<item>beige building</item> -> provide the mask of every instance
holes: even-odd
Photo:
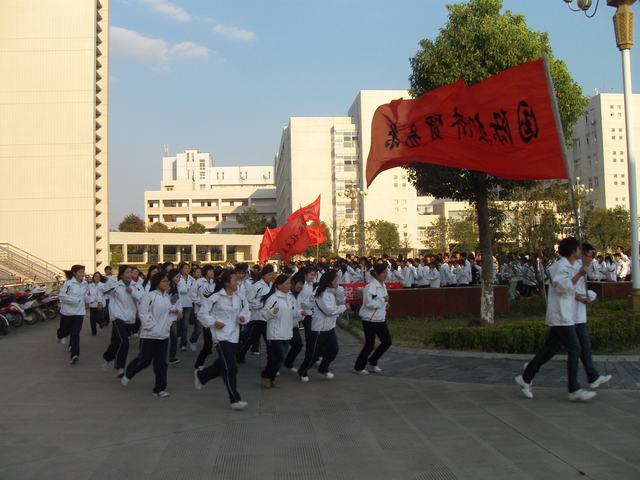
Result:
[[[6,242],[56,266],[66,268],[75,263],[85,264],[89,270],[106,264],[108,253],[108,173],[107,169],[108,123],[108,34],[109,0],[1,0],[0,5],[0,176],[2,183],[0,190],[0,242]]]
[[[623,94],[598,94],[590,99],[586,113],[574,124],[572,147],[568,157],[573,164],[573,176],[579,178],[579,183],[584,185],[587,190],[592,189],[591,193],[587,193],[585,200],[592,202],[596,208],[613,208],[619,205],[629,209],[627,152]],[[640,118],[640,95],[635,94],[633,98],[634,115],[636,119]],[[635,151],[640,151],[640,123],[636,120],[635,125],[637,142]]]
[[[145,217],[148,227],[159,222],[171,227],[185,227],[194,222],[203,224],[209,233],[237,233],[243,226],[237,222],[237,215],[243,212],[245,208],[252,207],[269,221],[276,216],[276,191],[273,175],[273,166],[215,167],[211,154],[188,149],[174,156],[163,156],[163,175],[160,191],[145,191]]]
[[[376,108],[380,105],[401,97],[409,98],[408,92],[403,90],[368,90],[360,92],[344,117],[292,117],[282,133],[278,152],[275,158],[275,176],[277,192],[277,222],[281,225],[292,211],[311,202],[320,194],[322,198],[321,207],[321,218],[331,228],[335,246],[342,252],[356,251],[358,239],[350,227],[358,221],[385,220],[397,224],[401,239],[414,249],[423,248],[417,230],[431,224],[434,218],[429,216],[427,207],[434,199],[430,197],[420,197],[407,178],[407,172],[398,167],[380,174],[367,190],[364,184],[364,174],[371,136],[371,121]]]

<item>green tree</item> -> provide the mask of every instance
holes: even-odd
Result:
[[[422,240],[425,247],[432,253],[441,253],[449,251],[449,235],[450,223],[443,217],[439,217],[438,220],[426,228],[426,233]]]
[[[170,230],[171,233],[206,233],[206,227],[198,222],[192,222],[186,227],[175,227]]]
[[[435,41],[428,39],[421,40],[419,50],[411,60],[412,72],[410,76],[411,92],[414,97],[463,78],[467,84],[474,84],[510,67],[547,55],[550,71],[557,94],[560,115],[566,138],[570,138],[572,126],[587,104],[580,87],[571,77],[564,62],[554,59],[547,34],[533,31],[528,26],[523,15],[512,14],[509,10],[501,14],[502,0],[471,0],[465,3],[448,5],[448,22],[440,31]],[[524,183],[499,179],[480,172],[423,164],[413,164],[409,169],[411,181],[421,193],[437,197],[468,201],[473,204],[477,212],[483,272],[480,316],[484,323],[494,323],[492,268],[492,253],[489,205],[491,194],[498,187],[504,192]]]
[[[369,230],[369,235],[365,234],[365,238],[368,237],[374,241],[376,246],[375,250],[379,251],[379,253],[386,253],[391,254],[397,251],[400,247],[400,237],[396,224],[383,220],[368,221],[365,227],[365,231]],[[368,244],[369,248],[371,248],[369,242]]]
[[[307,257],[311,257],[315,258],[324,257],[328,258],[333,256],[333,244],[330,230],[325,222],[321,222],[321,224],[324,229],[327,240],[316,247],[316,246],[309,247],[303,254]],[[310,225],[318,225],[315,222]]]
[[[159,233],[166,233],[170,231],[170,229],[166,224],[159,222],[155,222],[151,224],[152,225],[148,228],[148,232]]]
[[[124,218],[120,223],[117,229],[122,232],[145,232],[146,229],[144,220],[135,214],[131,213]]]
[[[461,218],[447,220],[451,238],[451,250],[455,250],[468,252],[477,250],[479,240],[477,219],[474,211],[470,211],[468,214]]]
[[[241,233],[246,234],[254,234],[259,235],[264,233],[267,223],[264,216],[260,215],[256,209],[252,207],[246,207],[243,212],[237,215],[237,222],[243,226]]]
[[[589,211],[585,214],[583,232],[584,238],[593,242],[595,247],[602,251],[607,251],[611,252],[616,246],[621,245],[626,248],[630,248],[630,214],[628,210],[620,206],[610,209],[597,209]]]

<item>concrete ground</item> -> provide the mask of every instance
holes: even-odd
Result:
[[[181,353],[182,365],[169,368],[169,399],[151,397],[152,370],[145,370],[124,389],[111,371],[102,372],[100,356],[108,341],[107,330],[91,338],[86,322],[82,335],[80,364],[70,367],[67,353],[54,341],[55,321],[15,330],[0,339],[0,480],[61,479],[285,479],[509,480],[582,478],[607,480],[640,479],[640,418],[637,364],[599,365],[620,377],[590,404],[569,404],[562,383],[563,363],[553,361],[535,381],[535,400],[524,400],[510,382],[522,362],[419,355],[398,349],[390,352],[381,365],[385,375],[357,376],[349,372],[360,345],[350,336],[340,332],[341,351],[333,369],[337,379],[328,382],[312,374],[311,382],[303,385],[290,372],[283,372],[276,390],[260,391],[258,374],[266,356],[248,358],[239,375],[239,390],[250,406],[243,412],[230,411],[222,382],[214,379],[200,392],[193,389],[192,364],[196,353]]]

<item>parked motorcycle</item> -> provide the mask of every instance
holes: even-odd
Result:
[[[0,335],[6,335],[9,333],[9,329],[10,325],[9,321],[4,315],[0,314]]]
[[[41,294],[41,292],[32,293],[26,292],[16,292],[16,302],[23,311],[24,313],[24,322],[28,325],[33,325],[39,321],[43,321],[47,318],[40,308],[38,298]]]
[[[40,307],[43,312],[48,319],[52,320],[56,318],[59,312],[59,302],[58,291],[51,291],[40,300]]]
[[[24,312],[18,303],[15,302],[16,298],[16,294],[5,291],[0,294],[0,313],[9,323],[12,327],[17,328],[21,327],[25,320],[25,316]]]

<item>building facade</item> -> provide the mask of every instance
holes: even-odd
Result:
[[[367,90],[360,92],[344,117],[292,117],[283,131],[275,161],[275,180],[277,191],[277,219],[280,226],[291,212],[321,195],[321,219],[331,228],[335,248],[341,252],[356,251],[359,240],[353,225],[360,221],[385,220],[397,224],[401,242],[412,248],[423,249],[420,234],[434,219],[427,207],[434,198],[419,196],[408,180],[406,170],[395,168],[381,173],[369,188],[365,188],[364,175],[371,137],[371,121],[377,107],[398,98],[409,98],[408,92],[403,90]]]
[[[0,177],[3,183],[0,193],[0,242],[8,243],[59,267],[68,268],[73,264],[82,263],[90,270],[104,265],[108,260],[108,34],[109,0],[3,0],[0,4],[0,143]]]
[[[620,206],[629,209],[627,150],[624,105],[623,94],[598,94],[590,99],[586,112],[576,123],[573,128],[572,146],[568,156],[572,165],[574,182],[578,176],[578,182],[586,187],[585,201],[592,203],[595,208],[613,208]],[[638,120],[640,112],[640,95],[633,95],[634,117]],[[640,151],[640,123],[635,120],[636,152]]]
[[[159,222],[171,227],[186,227],[191,223],[197,222],[204,225],[209,233],[238,233],[243,227],[237,220],[237,216],[249,207],[253,208],[268,221],[276,217],[276,191],[273,175],[273,166],[215,167],[211,154],[188,149],[174,156],[163,156],[163,174],[160,191],[145,191],[145,220],[148,226]]]

